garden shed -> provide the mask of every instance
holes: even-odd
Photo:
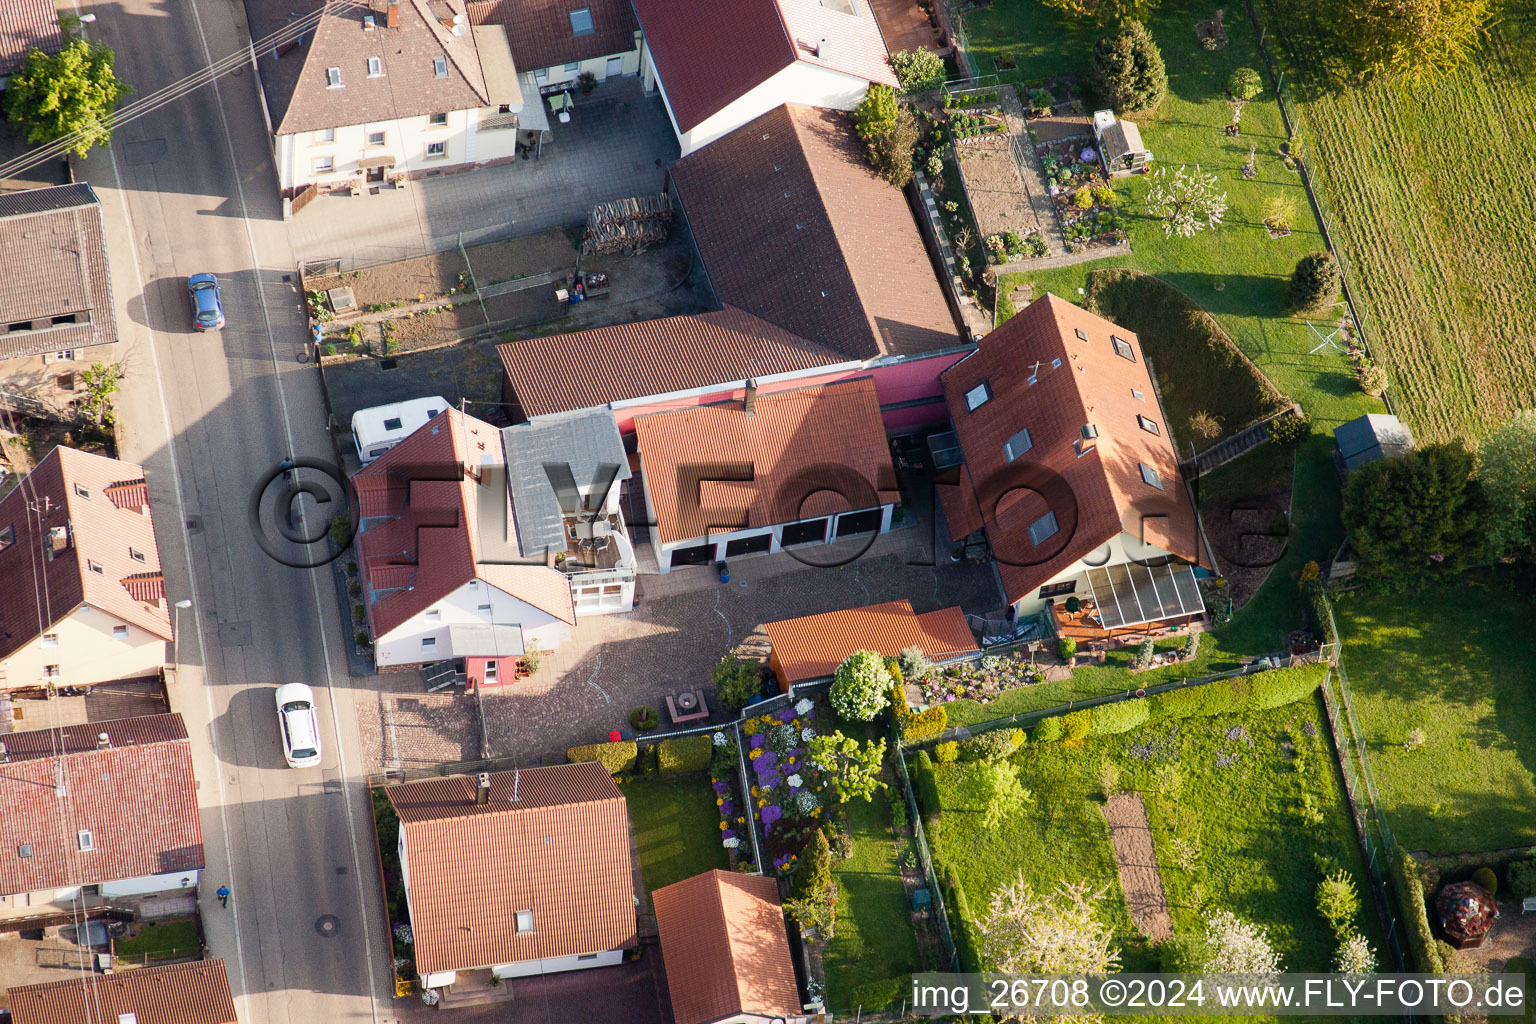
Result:
[[[783,691],[787,692],[792,684],[831,677],[844,658],[858,650],[870,650],[884,657],[895,657],[906,647],[918,646],[930,661],[941,664],[980,655],[962,609],[956,606],[916,615],[909,600],[902,600],[764,624],[763,628],[772,646],[769,663]]]
[[[1093,129],[1106,173],[1112,178],[1144,173],[1153,161],[1153,155],[1143,144],[1138,127],[1134,123],[1118,120],[1111,110],[1099,110],[1093,114]]]
[[[1435,906],[1446,941],[1457,949],[1474,948],[1480,946],[1499,915],[1494,898],[1487,890],[1474,882],[1465,881],[1447,885],[1436,899]]]
[[[1415,442],[1410,431],[1396,416],[1389,414],[1365,414],[1334,429],[1338,457],[1346,471],[1352,471],[1362,465],[1384,458],[1401,455],[1413,449]]]

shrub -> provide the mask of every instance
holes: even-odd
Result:
[[[903,92],[909,94],[935,91],[942,86],[945,76],[945,66],[942,57],[921,46],[913,50],[903,50],[891,56],[890,61]]]
[[[1080,742],[1091,732],[1092,718],[1090,710],[1082,709],[1062,716],[1063,742]]]
[[[1153,108],[1161,102],[1167,92],[1167,73],[1159,48],[1143,24],[1133,21],[1127,23],[1117,35],[1100,40],[1095,47],[1090,68],[1095,90],[1103,102],[1121,111],[1133,111]]]
[[[1239,67],[1233,71],[1228,80],[1227,91],[1233,99],[1246,101],[1252,99],[1262,91],[1263,85],[1261,77],[1257,71],[1248,67]]]
[[[1059,715],[1043,719],[1036,727],[1034,739],[1036,743],[1054,742],[1061,739],[1064,730]]]
[[[567,759],[572,763],[594,761],[603,765],[611,775],[617,775],[630,770],[634,767],[638,751],[637,744],[631,740],[622,740],[572,747],[567,752]]]
[[[1150,716],[1150,708],[1146,699],[1133,699],[1102,705],[1093,709],[1091,720],[1091,735],[1112,735],[1128,732],[1147,722]]]
[[[849,655],[836,671],[829,695],[829,702],[841,718],[858,721],[870,721],[887,705],[892,681],[879,655],[869,651],[858,651]]]
[[[1506,878],[1511,896],[1522,899],[1536,897],[1536,857],[1511,863],[1507,869]]]
[[[900,690],[905,681],[897,658],[886,658],[884,663],[887,671],[890,675],[895,684],[892,690]]]
[[[940,764],[949,764],[957,761],[959,756],[959,745],[957,741],[945,741],[935,745],[932,758]]]
[[[854,127],[866,144],[868,161],[878,174],[898,189],[905,187],[912,177],[912,152],[921,135],[912,112],[898,103],[894,91],[887,86],[877,83],[870,86],[864,99],[853,112]]]
[[[328,532],[331,540],[338,549],[344,549],[351,543],[355,530],[349,513],[342,513],[333,517],[330,523]]]
[[[1303,582],[1302,591],[1310,627],[1317,636],[1321,637],[1324,643],[1331,644],[1337,642],[1337,636],[1332,627],[1332,619],[1328,609],[1328,600],[1325,587],[1320,578],[1313,578]]]
[[[1363,392],[1372,397],[1380,397],[1388,390],[1389,380],[1385,370],[1379,365],[1373,362],[1367,362],[1361,364],[1356,371],[1357,382]]]
[[[739,751],[734,739],[727,738],[725,742],[720,744],[713,744],[709,766],[709,771],[712,778],[736,781],[739,769]]]
[[[1299,260],[1290,279],[1290,297],[1293,307],[1302,312],[1320,312],[1338,300],[1341,280],[1341,274],[1337,261],[1331,252],[1325,250],[1312,252]]]
[[[1059,639],[1058,650],[1059,655],[1064,661],[1075,656],[1077,649],[1077,643],[1075,639],[1069,636],[1064,636]]]
[[[1131,662],[1133,668],[1146,668],[1150,665],[1155,654],[1155,642],[1151,637],[1147,637],[1141,642]]]
[[[1246,708],[1241,710],[1267,710],[1287,705],[1309,697],[1322,683],[1323,675],[1318,666],[1304,665],[1269,670],[1247,677],[1244,681],[1249,683]]]
[[[354,639],[357,647],[364,648],[372,646],[371,638],[366,631],[360,630],[356,632]]]
[[[366,610],[362,604],[355,604],[353,607],[353,616],[356,623],[361,624],[366,621]]]
[[[937,785],[935,770],[931,759],[926,750],[920,750],[914,759],[913,765],[912,780],[918,804],[923,813],[926,822],[930,819],[938,819],[942,811]]]
[[[995,729],[966,739],[959,743],[959,759],[963,761],[990,761],[1001,760],[1009,756],[1023,745],[1024,739],[1022,731],[1016,728]]]
[[[1493,895],[1497,895],[1498,885],[1496,875],[1491,868],[1484,866],[1474,871],[1471,877],[1472,881],[1486,890]]]
[[[1279,415],[1269,422],[1269,436],[1271,441],[1286,447],[1295,447],[1306,441],[1312,434],[1312,421],[1310,415],[1304,414],[1299,415],[1286,413]]]
[[[656,711],[649,707],[641,707],[631,712],[629,719],[632,727],[638,731],[645,732],[655,729],[659,724],[659,718]]]
[[[662,740],[659,744],[659,769],[664,773],[684,773],[703,772],[710,766],[713,752],[711,740],[707,733]]]
[[[831,869],[831,853],[827,837],[818,829],[812,836],[796,862],[791,885],[791,897],[796,900],[826,900],[830,898],[833,880]]]
[[[767,742],[772,750],[780,756],[788,756],[796,746],[798,738],[797,731],[793,726],[787,723],[781,723],[769,729]]]
[[[659,749],[657,744],[649,744],[639,749],[637,759],[638,770],[642,773],[656,773],[659,769]]]
[[[924,167],[926,174],[932,179],[939,179],[943,176],[944,167],[942,155],[938,152],[933,152],[927,158]]]
[[[1073,199],[1073,205],[1078,209],[1084,211],[1091,209],[1094,204],[1093,194],[1090,188],[1084,186],[1075,193]]]
[[[1355,920],[1359,913],[1361,904],[1354,880],[1346,872],[1338,871],[1327,876],[1319,883],[1316,892],[1317,909],[1333,930],[1335,936],[1342,941],[1355,930]]]
[[[978,952],[979,947],[965,892],[959,885],[951,869],[946,867],[942,880],[947,916],[952,928],[956,952],[960,962],[960,971],[975,974],[984,968]]]
[[[732,710],[739,710],[761,695],[762,685],[761,666],[756,662],[726,654],[711,672],[711,678],[716,688],[718,698],[723,705]]]
[[[901,732],[903,743],[917,743],[933,739],[943,733],[947,726],[947,711],[942,705],[935,705],[918,714],[910,714],[904,719]]]
[[[1192,660],[1198,656],[1201,639],[1201,633],[1192,629],[1187,635],[1182,648],[1182,653],[1185,659]]]
[[[905,679],[916,681],[925,678],[932,669],[932,665],[921,648],[914,645],[902,650],[898,657],[898,663]]]

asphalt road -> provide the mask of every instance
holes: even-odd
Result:
[[[283,567],[261,550],[247,521],[252,486],[287,455],[330,459],[317,370],[298,361],[307,334],[253,71],[248,67],[118,130],[111,147],[76,163],[77,178],[90,181],[102,198],[127,376],[118,406],[126,430],[123,457],[145,464],[170,598],[193,602],[180,614],[179,677],[172,687],[172,708],[184,715],[193,736],[207,863],[202,882],[203,914],[212,955],[226,958],[242,1021],[254,1024],[378,1021],[389,1013],[388,964],[367,796],[360,779],[355,714],[330,572]],[[232,0],[125,0],[80,6],[98,19],[87,31],[116,49],[118,74],[143,96],[247,45],[243,11]],[[283,763],[273,692],[278,683],[309,682],[319,695],[324,761],[319,768],[290,770]],[[193,333],[185,290],[187,275],[206,271],[219,275],[229,326],[219,333]],[[303,498],[308,526],[323,525],[332,513]],[[223,882],[234,890],[229,910],[220,909],[212,892]]]

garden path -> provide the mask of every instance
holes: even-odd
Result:
[[[1121,884],[1129,914],[1141,932],[1156,943],[1172,937],[1173,927],[1143,801],[1139,794],[1117,793],[1106,802],[1104,814],[1109,826]]]

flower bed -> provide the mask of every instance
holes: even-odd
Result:
[[[748,719],[744,724],[750,790],[747,801],[756,825],[761,829],[765,862],[778,872],[788,874],[823,813],[821,793],[824,783],[806,757],[808,743],[818,732],[813,724],[818,712],[811,700],[803,699],[793,707]]]
[[[1031,665],[1027,658],[1018,654],[985,656],[980,661],[953,665],[944,669],[933,669],[921,679],[908,679],[919,686],[923,702],[930,705],[965,699],[986,703],[1006,689],[1045,682],[1045,673],[1040,667]]]
[[[743,842],[747,837],[747,804],[741,797],[738,774],[739,762],[739,749],[724,731],[716,731],[712,737],[714,748],[710,765],[710,772],[720,818],[719,827],[722,837],[722,845],[726,848],[733,869],[742,860],[750,860],[750,842]]]

